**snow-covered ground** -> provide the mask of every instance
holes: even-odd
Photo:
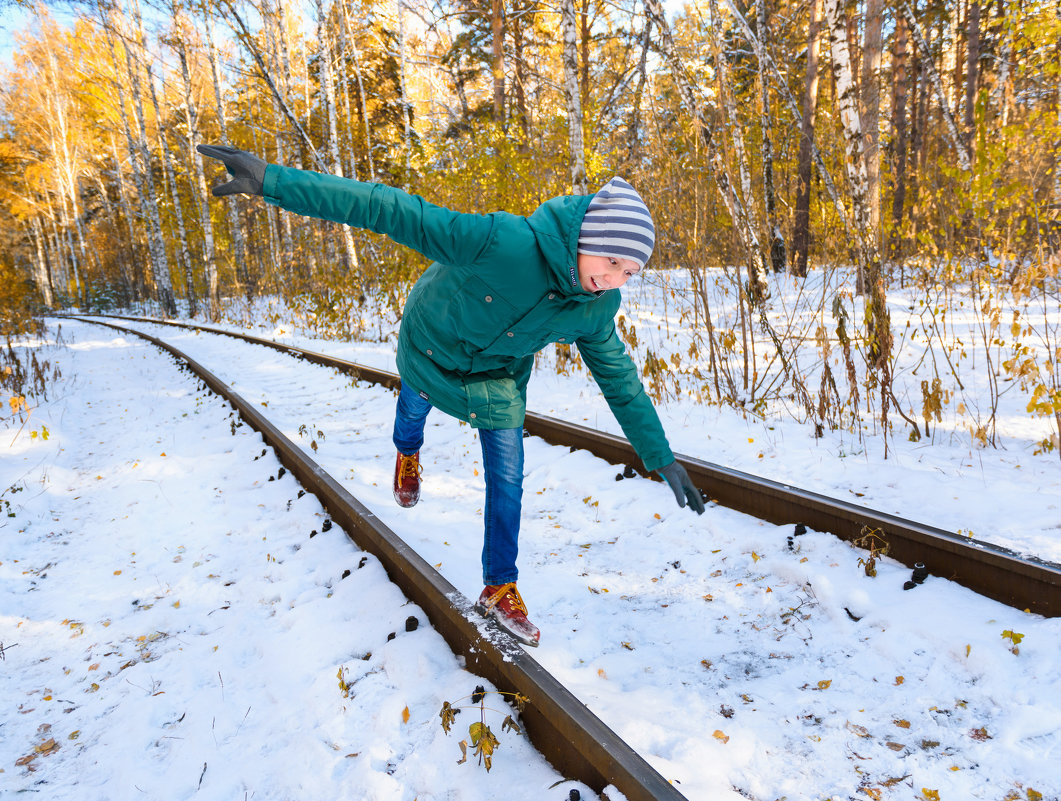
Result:
[[[149,344],[102,328],[64,320],[61,347],[39,343],[40,354],[62,365],[62,376],[23,428],[6,418],[0,461],[4,508],[0,533],[0,750],[0,794],[37,791],[55,799],[292,799],[344,797],[430,801],[566,799],[571,788],[519,735],[499,731],[507,707],[489,695],[487,721],[501,740],[490,770],[456,760],[479,711],[465,710],[448,736],[437,718],[443,701],[464,702],[476,684],[427,625],[406,632],[407,618],[425,619],[343,535],[286,475],[255,433],[232,425],[231,412]],[[544,639],[533,655],[690,799],[1057,799],[1061,787],[1061,623],[1010,609],[934,576],[914,591],[902,591],[910,571],[886,560],[869,579],[857,562],[865,554],[818,532],[788,540],[793,527],[768,525],[720,507],[699,517],[677,508],[666,486],[642,480],[615,481],[617,469],[591,456],[528,439],[520,586]],[[818,441],[794,423],[748,419],[714,407],[674,402],[660,410],[675,450],[988,539],[1056,560],[1061,480],[1054,455],[895,441],[888,461],[873,439],[830,433]],[[478,594],[482,515],[481,455],[474,431],[437,413],[429,419],[422,502],[404,511],[390,498],[392,393],[266,349],[219,337],[137,324],[187,352],[253,402],[347,487],[464,593]],[[543,374],[531,380],[530,408],[609,431],[616,425],[587,377]],[[317,342],[277,331],[291,342],[393,370],[392,345]]]

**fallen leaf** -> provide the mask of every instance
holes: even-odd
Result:
[[[909,721],[905,720],[894,720],[893,723],[897,726],[904,729],[909,729],[911,725]]]
[[[53,752],[59,748],[58,743],[52,738],[50,738],[36,746],[34,750],[38,753],[47,755]]]
[[[730,738],[726,735],[720,730],[715,730],[713,734],[714,738],[721,741],[723,743],[728,743]]]
[[[408,707],[406,706],[402,713],[402,719],[403,723],[408,723],[410,718],[410,712]]]

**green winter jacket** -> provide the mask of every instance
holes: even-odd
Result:
[[[581,222],[592,196],[564,196],[545,201],[529,218],[502,212],[481,215],[460,213],[433,204],[396,188],[270,164],[263,181],[264,200],[287,210],[379,232],[434,261],[416,283],[404,307],[396,361],[402,380],[443,411],[478,428],[499,429],[522,426],[526,409],[526,388],[536,353],[551,342],[575,343],[621,427],[648,470],[654,470],[675,460],[655,410],[642,385],[636,368],[617,335],[614,322],[621,298],[618,289],[595,294],[582,290],[577,277],[577,243]]]

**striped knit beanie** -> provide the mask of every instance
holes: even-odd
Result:
[[[643,268],[652,253],[655,236],[654,227],[649,210],[635,189],[621,177],[614,177],[598,191],[590,203],[581,225],[578,242],[577,252],[583,254],[630,259]]]

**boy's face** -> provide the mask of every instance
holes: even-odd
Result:
[[[639,273],[641,269],[637,263],[628,259],[585,254],[580,253],[577,257],[578,278],[582,288],[586,291],[595,293],[603,290],[616,289],[624,285],[630,277]]]

